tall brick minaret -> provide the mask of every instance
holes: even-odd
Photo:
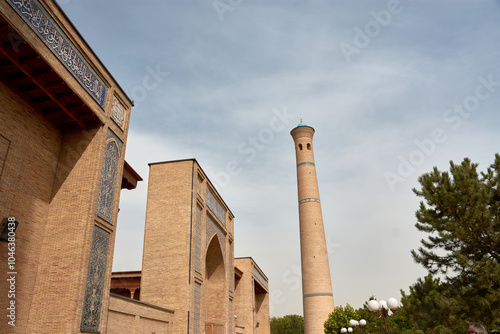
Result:
[[[315,130],[311,127],[303,123],[301,118],[301,123],[290,132],[295,143],[297,170],[298,197],[301,255],[303,303],[305,334],[317,334],[324,333],[324,323],[334,308],[331,280],[322,213],[313,150],[312,141]]]

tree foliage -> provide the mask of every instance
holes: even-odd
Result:
[[[416,226],[418,230],[428,233],[427,239],[421,239],[422,246],[411,252],[414,260],[426,268],[431,275],[440,274],[445,278],[442,282],[435,280],[430,276],[418,281],[410,290],[408,301],[415,309],[414,321],[418,323],[416,314],[420,314],[425,323],[433,322],[431,318],[437,318],[441,328],[434,328],[434,333],[445,333],[447,329],[444,321],[445,317],[453,317],[459,325],[468,320],[482,321],[489,327],[500,327],[500,251],[500,155],[496,154],[494,163],[484,172],[477,172],[478,164],[471,162],[467,157],[459,166],[450,161],[450,171],[441,172],[435,167],[432,172],[421,175],[418,180],[421,186],[421,190],[413,189],[414,193],[423,199],[416,213],[417,222]],[[447,327],[453,331],[463,331],[463,327],[459,329]],[[423,294],[432,291],[432,297]]]
[[[325,334],[336,334],[340,333],[341,328],[345,328],[349,327],[349,320],[359,320],[361,319],[358,314],[353,308],[353,307],[348,304],[344,307],[340,306],[335,307],[333,311],[329,315],[327,319],[324,324]]]
[[[430,333],[434,330],[441,331],[445,328],[453,329],[457,332],[460,332],[467,327],[467,321],[463,319],[461,313],[462,307],[454,295],[452,290],[448,284],[444,284],[440,279],[429,274],[423,279],[418,279],[416,283],[410,287],[410,294],[407,295],[404,291],[401,291],[402,297],[401,301],[404,306],[401,310],[403,315],[406,319],[406,328],[410,329],[414,328],[426,330]]]
[[[286,315],[283,317],[272,317],[270,321],[271,334],[304,334],[304,321],[302,316],[293,314],[295,315]]]

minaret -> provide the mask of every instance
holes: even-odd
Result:
[[[329,314],[334,310],[334,305],[328,257],[317,178],[313,150],[312,141],[315,130],[311,127],[303,123],[301,118],[301,123],[290,132],[295,143],[297,170],[297,177],[300,235],[302,279],[303,307],[305,334],[317,334],[324,333],[324,323],[327,319]]]

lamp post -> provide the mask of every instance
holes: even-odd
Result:
[[[349,333],[353,332],[353,328],[354,326],[354,330],[357,331],[359,326],[363,327],[366,325],[366,321],[363,319],[362,318],[359,322],[356,320],[350,320],[349,323],[350,327],[341,329],[341,333]]]
[[[388,311],[391,310],[393,314],[398,309],[399,305],[398,301],[394,298],[390,297],[387,301],[383,300],[379,301],[375,300],[370,300],[367,305],[368,309],[376,316],[377,313],[380,312],[380,314],[376,319],[382,318],[383,316],[386,333],[389,333],[387,325],[387,321],[386,319],[389,315]]]

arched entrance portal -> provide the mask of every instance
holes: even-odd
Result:
[[[206,253],[206,279],[205,284],[206,290],[206,315],[205,332],[208,334],[214,334],[225,333],[224,328],[227,318],[228,307],[227,302],[226,273],[224,264],[224,260],[218,236],[214,235],[211,240]]]

